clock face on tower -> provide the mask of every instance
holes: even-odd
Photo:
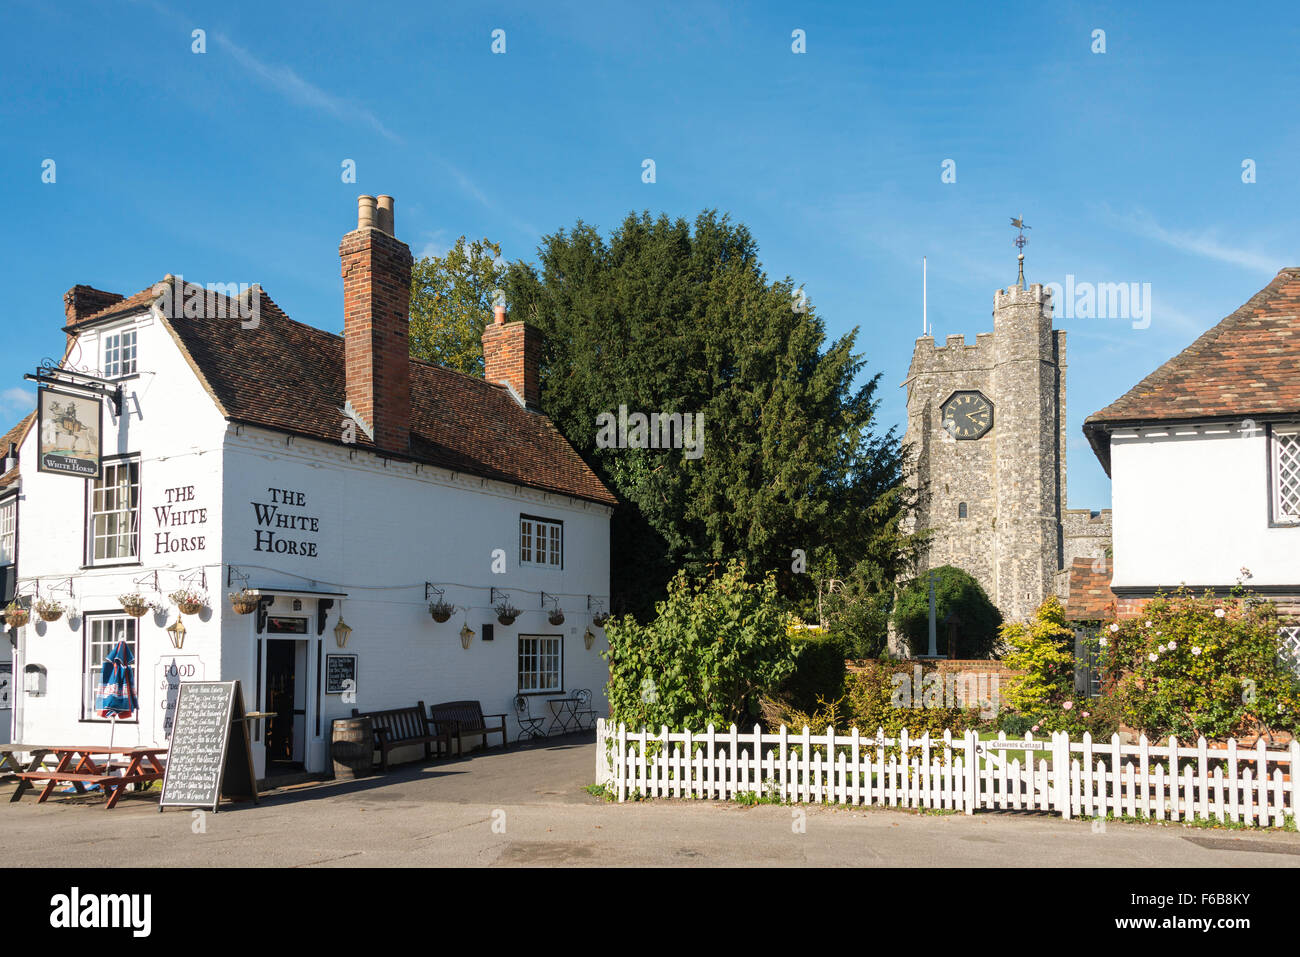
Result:
[[[957,440],[969,440],[978,439],[989,431],[993,423],[993,404],[979,391],[959,391],[952,394],[941,406],[942,426]]]

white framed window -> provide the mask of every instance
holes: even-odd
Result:
[[[116,378],[133,374],[137,371],[137,335],[134,329],[105,335],[103,339],[104,345],[103,369],[105,378]]]
[[[526,515],[520,515],[520,551],[519,560],[521,564],[550,567],[558,569],[563,567],[563,523]]]
[[[560,692],[563,686],[562,636],[522,635],[518,637],[518,691],[524,693]]]
[[[104,463],[101,478],[89,481],[88,525],[87,536],[88,549],[87,564],[92,565],[136,561],[139,555],[140,510],[139,459],[124,459]]]
[[[95,697],[99,688],[104,661],[118,641],[125,640],[131,653],[131,659],[138,683],[138,669],[134,664],[138,659],[137,632],[137,619],[123,615],[94,616],[87,613],[84,619],[85,650],[84,657],[82,719],[109,721],[110,718],[101,717],[95,709]],[[129,720],[136,720],[136,714],[132,716]],[[138,696],[138,686],[135,690]]]
[[[1269,432],[1270,438],[1270,464],[1272,507],[1272,520],[1274,524],[1300,524],[1300,422],[1271,425]]]
[[[1281,653],[1284,660],[1296,673],[1300,675],[1300,623],[1280,626],[1279,632]]]
[[[12,499],[0,505],[0,566],[14,564],[16,551],[16,499]]]

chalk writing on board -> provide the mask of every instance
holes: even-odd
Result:
[[[234,683],[206,682],[183,682],[181,688],[170,744],[167,769],[161,801],[164,805],[215,806],[219,800],[221,776],[225,759],[235,687]]]
[[[357,667],[357,655],[326,654],[326,685],[325,694],[340,694],[350,690],[355,691],[356,687]],[[352,681],[350,685],[346,683]]]

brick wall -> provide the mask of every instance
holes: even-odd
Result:
[[[409,451],[410,413],[409,308],[412,257],[407,244],[371,226],[345,234],[339,248],[344,286],[344,322],[346,397],[356,415],[374,432],[375,443],[381,449],[403,453]]]
[[[485,328],[482,338],[485,364],[485,379],[490,382],[505,382],[532,408],[540,408],[540,365],[542,341],[540,331],[522,322],[504,322],[504,310],[497,314],[496,320]]]

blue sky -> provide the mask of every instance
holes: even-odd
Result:
[[[929,256],[929,313],[937,337],[990,331],[993,290],[1015,280],[1014,214],[1031,224],[1026,277],[1032,282],[1151,283],[1150,327],[1122,318],[1057,318],[1068,334],[1069,505],[1106,507],[1110,486],[1082,438],[1081,423],[1264,286],[1281,267],[1300,264],[1300,126],[1292,120],[1300,94],[1300,27],[1290,5],[1141,4],[894,4],[532,3],[456,4],[63,2],[9,1],[0,15],[9,48],[0,63],[0,161],[8,226],[0,240],[8,298],[0,358],[0,412],[6,425],[29,407],[31,392],[21,375],[62,348],[62,292],[78,282],[130,295],[171,271],[202,282],[259,282],[292,317],[337,332],[342,324],[337,240],[354,225],[357,193],[394,194],[398,234],[418,253],[442,250],[462,234],[494,238],[508,258],[533,259],[540,236],[581,219],[607,230],[633,209],[686,217],[716,207],[751,227],[769,275],[801,282],[832,336],[857,326],[869,373],[882,372],[882,422],[903,427],[903,381],[920,324],[921,256]],[[192,30],[205,29],[207,53],[192,53]],[[492,30],[505,30],[506,53],[491,53]],[[343,160],[356,161],[357,183],[341,182]],[[791,52],[793,30],[806,31],[806,54]],[[656,161],[656,183],[642,183],[643,159]],[[1256,183],[1242,183],[1244,160],[1255,160]],[[941,182],[944,160],[955,161],[956,183]],[[55,160],[56,182],[42,183],[44,160]],[[1093,53],[1093,30],[1105,30],[1105,53]]]

